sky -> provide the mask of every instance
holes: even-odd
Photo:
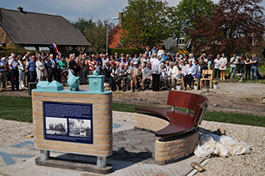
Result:
[[[25,11],[44,13],[59,15],[63,16],[71,22],[74,22],[78,20],[78,18],[83,18],[88,19],[93,18],[93,20],[105,20],[109,19],[113,17],[117,17],[119,12],[121,12],[127,5],[128,0],[0,0],[0,7],[7,9],[11,9],[16,10],[18,6],[23,7]],[[178,4],[181,0],[164,0],[168,2],[170,6],[174,6]],[[265,0],[263,0],[262,5],[265,6]],[[218,0],[212,0],[217,4]],[[113,21],[111,22],[118,23]]]

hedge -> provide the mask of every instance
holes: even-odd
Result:
[[[134,54],[138,54],[143,52],[143,50],[139,48],[113,48],[111,49],[110,50],[110,55],[115,55],[113,54],[118,53],[119,57],[121,53],[125,54],[131,54],[133,58]]]
[[[23,55],[27,52],[29,52],[33,54],[34,53],[38,51],[27,50],[22,48],[8,47],[0,47],[0,56],[7,56],[7,57],[11,55],[11,53],[13,53],[17,55]]]

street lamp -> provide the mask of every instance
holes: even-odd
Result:
[[[106,23],[106,53],[108,53],[108,21],[111,20],[119,20],[119,17],[113,17],[109,19],[108,19]]]

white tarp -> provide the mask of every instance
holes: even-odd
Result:
[[[239,142],[233,137],[222,135],[220,136],[212,133],[210,134],[200,134],[200,137],[197,145],[194,152],[197,157],[208,157],[212,155],[216,155],[218,156],[225,157],[237,155],[246,154],[251,152],[251,150],[250,146],[243,142]]]

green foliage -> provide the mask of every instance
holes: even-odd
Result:
[[[123,54],[121,53],[126,54],[131,54],[133,56],[134,54],[138,54],[142,52],[142,50],[138,48],[112,48],[114,49],[110,49],[110,54],[113,55],[116,53],[118,53],[118,55]]]
[[[93,53],[101,53],[105,51],[106,45],[106,30],[107,22],[102,22],[104,21],[99,20],[95,22],[92,19],[86,20],[82,18],[78,18],[80,19],[75,23],[73,23],[73,26],[77,28],[85,37],[87,40],[91,45],[90,51]],[[108,24],[109,32],[113,26],[113,24]]]
[[[183,0],[176,6],[178,7],[171,7],[169,10],[170,27],[172,33],[175,38],[178,38],[182,36],[186,36],[186,30],[192,27],[193,25],[193,20],[194,18],[203,16],[206,17],[210,17],[214,12],[214,7],[215,7],[214,3],[210,0],[199,0],[201,1],[195,0]]]
[[[152,46],[157,44],[161,44],[163,40],[167,39],[170,33],[168,26],[167,11],[168,7],[166,2],[159,0],[135,0],[133,1],[129,1],[129,5],[125,8],[122,25],[123,31],[123,42],[125,45],[132,46],[143,47],[148,46],[152,47]]]
[[[224,53],[229,56],[230,56],[234,53],[256,52],[264,40],[263,36],[265,29],[264,7],[260,6],[261,0],[220,0],[216,6],[214,14],[210,18],[204,17],[197,17],[193,20],[195,25],[189,30],[189,34],[196,52],[200,52],[204,49],[204,52],[210,53],[215,55],[220,53]],[[262,51],[258,52],[261,53]]]
[[[86,20],[83,18],[79,18],[77,22],[72,24],[75,28],[77,28],[84,36],[87,30],[91,30],[95,24],[92,19],[92,18],[88,20]]]
[[[89,43],[91,44],[92,50],[95,53],[100,53],[104,51],[105,51],[106,43],[106,26],[102,21],[98,20],[99,21],[95,22],[91,29],[85,31],[85,36]]]
[[[38,51],[30,51],[23,48],[9,47],[0,47],[0,56],[10,56],[11,53],[13,53],[17,55],[23,55],[27,52],[29,52],[33,54],[34,53]]]

